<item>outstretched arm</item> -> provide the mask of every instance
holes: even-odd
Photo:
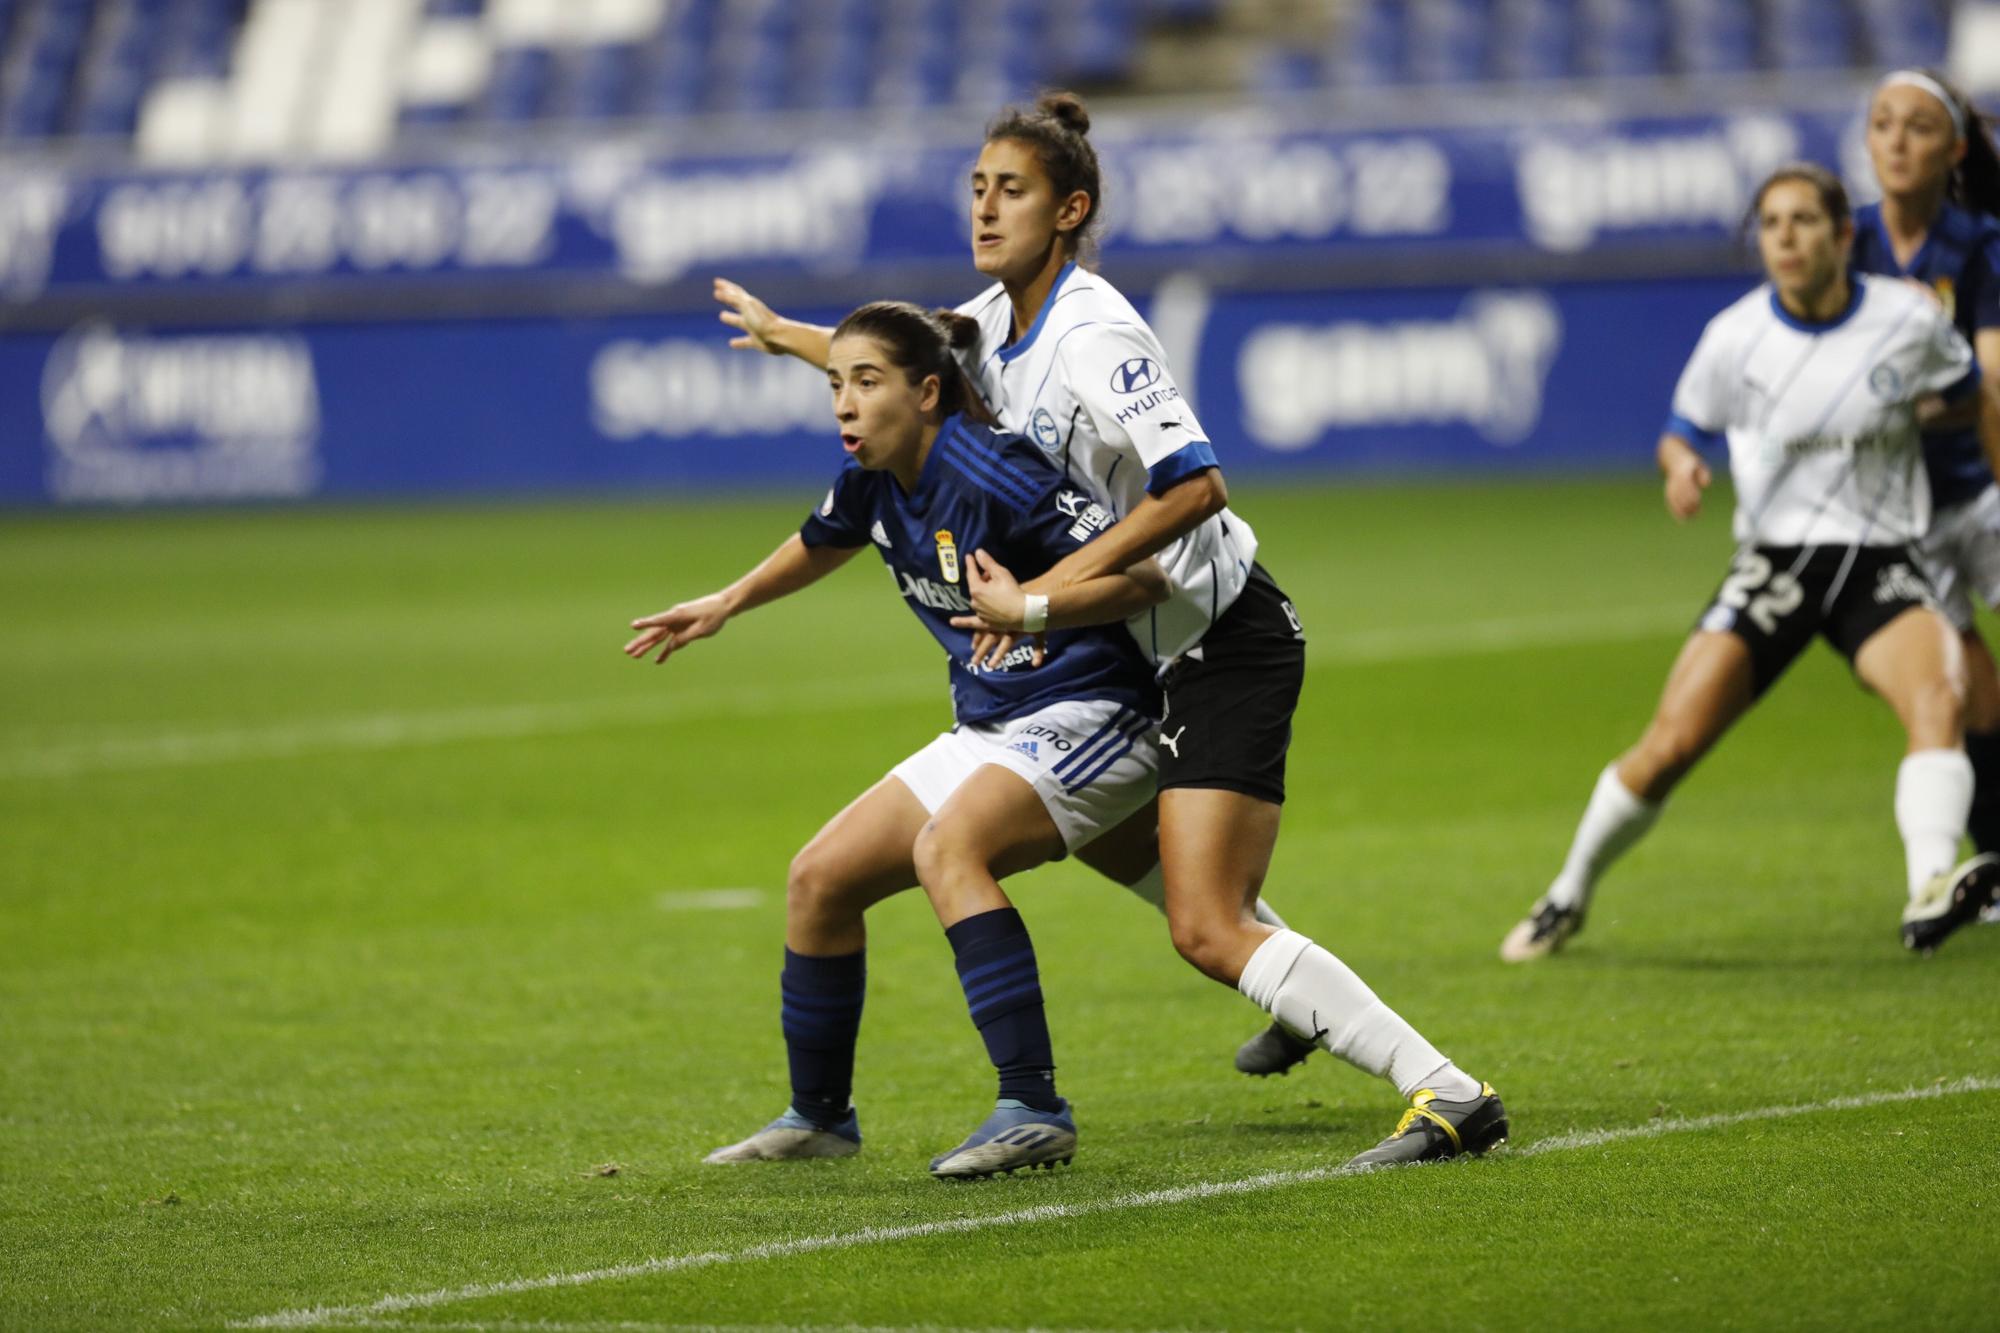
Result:
[[[795,533],[765,560],[724,589],[630,622],[637,634],[624,646],[624,652],[637,661],[657,649],[656,661],[662,663],[682,646],[715,635],[732,616],[796,592],[843,565],[859,549],[808,545]]]
[[[731,280],[717,277],[713,287],[715,299],[725,307],[718,317],[724,324],[741,331],[741,335],[731,339],[730,347],[760,350],[772,355],[792,355],[819,369],[825,369],[833,329],[786,318],[771,310],[765,303]]]

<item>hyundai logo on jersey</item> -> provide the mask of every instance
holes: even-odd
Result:
[[[1158,366],[1149,358],[1139,357],[1126,360],[1113,371],[1111,378],[1111,386],[1116,392],[1129,395],[1140,391],[1152,385],[1159,379],[1160,373]]]

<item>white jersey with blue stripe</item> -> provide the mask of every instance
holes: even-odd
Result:
[[[998,284],[958,308],[978,321],[982,335],[976,348],[961,354],[966,369],[1005,429],[1030,439],[1075,483],[1087,488],[1120,520],[1149,492],[1156,494],[1217,462],[1208,438],[1170,373],[1158,339],[1123,295],[1100,277],[1071,263],[1063,269],[1033,324],[1018,340],[1013,339],[1011,302]],[[1155,662],[1165,662],[1193,648],[1242,591],[1258,549],[1255,534],[1238,516],[1226,510],[1156,554],[1173,592],[1168,602],[1127,622],[1141,649]]]
[[[1712,446],[1726,438],[1737,497],[1734,531],[1738,543],[1778,546],[1887,546],[1916,541],[1928,528],[1931,505],[1915,408],[1919,399],[1939,393],[1951,400],[1977,388],[1979,373],[1971,348],[1930,296],[1901,281],[1856,275],[1848,309],[1826,323],[1805,323],[1785,309],[1769,283],[1759,287],[1711,319],[1679,380],[1667,429],[1693,443]]]
[[[942,424],[912,492],[906,493],[891,472],[865,470],[851,458],[799,533],[807,546],[876,547],[906,604],[947,653],[955,720],[965,725],[1024,717],[1060,700],[1110,700],[1151,718],[1161,710],[1152,670],[1124,632],[1112,625],[1049,631],[1043,665],[1032,664],[1033,645],[1023,643],[994,668],[970,666],[971,633],[949,623],[971,609],[964,573],[974,551],[983,550],[1022,579],[1034,577],[1111,526],[1109,516],[1094,500],[1067,480],[1028,441],[952,416]]]

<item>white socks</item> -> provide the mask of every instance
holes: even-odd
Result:
[[[1912,897],[1934,876],[1953,870],[1969,813],[1974,787],[1974,774],[1969,760],[1960,749],[1932,749],[1909,754],[1899,765],[1894,803],[1895,819],[1905,845],[1909,892]]]
[[[1568,857],[1547,893],[1549,901],[1560,907],[1578,909],[1586,906],[1597,879],[1616,859],[1640,840],[1657,819],[1662,804],[1643,801],[1627,789],[1617,775],[1615,762],[1601,773],[1576,832]]]
[[[1376,996],[1351,969],[1303,935],[1282,928],[1258,947],[1246,964],[1237,988],[1288,1028],[1365,1071],[1391,1081],[1405,1099],[1428,1087],[1445,1100],[1464,1100],[1478,1095],[1481,1085],[1461,1071]]]
[[[1164,876],[1161,864],[1156,862],[1153,868],[1141,879],[1125,887],[1136,896],[1159,910],[1164,911]],[[1260,899],[1256,905],[1255,916],[1259,922],[1283,930],[1287,925],[1280,916]]]

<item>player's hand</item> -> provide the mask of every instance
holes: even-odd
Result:
[[[726,307],[718,316],[723,324],[742,331],[741,336],[733,337],[729,345],[734,348],[759,350],[772,355],[782,355],[784,350],[773,342],[781,318],[763,302],[736,283],[727,279],[716,278],[713,285],[714,298]]]
[[[1021,629],[1025,606],[1025,593],[1010,571],[980,548],[972,553],[967,563],[966,582],[971,601],[982,627],[995,630],[1014,631]]]
[[[997,668],[1026,636],[1020,633],[975,629],[968,661],[970,665]],[[1033,667],[1042,666],[1046,659],[1046,635],[1039,633],[1033,635],[1030,662]],[[962,617],[951,622],[959,628],[971,628],[978,624],[977,617]]]
[[[656,662],[663,663],[675,652],[690,643],[712,636],[720,630],[729,618],[729,612],[720,593],[683,603],[653,615],[632,620],[630,627],[638,633],[624,646],[624,653],[638,661],[657,649]]]
[[[981,548],[969,554],[965,577],[975,613],[953,618],[952,626],[973,631],[972,649],[969,661],[974,666],[997,667],[1023,638],[1022,620],[1026,594],[1008,570]],[[1041,666],[1045,659],[1045,636],[1036,634],[1031,659],[1033,665]]]
[[[1697,516],[1700,511],[1703,493],[1712,482],[1712,473],[1708,465],[1697,456],[1690,456],[1671,466],[1667,473],[1665,483],[1665,502],[1670,513],[1677,521],[1686,522]]]

